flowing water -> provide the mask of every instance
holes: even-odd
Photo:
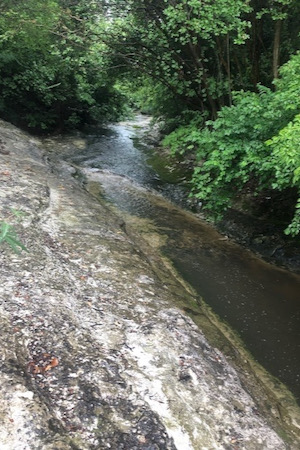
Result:
[[[164,238],[163,251],[173,263],[184,279],[190,283],[220,317],[238,332],[253,357],[272,374],[285,383],[299,401],[300,393],[300,276],[270,265],[260,260],[248,251],[225,239],[202,220],[168,201],[159,198],[153,190],[180,205],[187,194],[182,186],[164,180],[151,166],[149,162],[153,150],[141,140],[142,134],[141,127],[148,125],[144,117],[139,117],[137,121],[114,125],[94,131],[88,135],[86,150],[69,155],[68,160],[95,173],[99,169],[99,179],[104,197],[123,211],[142,219],[150,219],[153,226]]]

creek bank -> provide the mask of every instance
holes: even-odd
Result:
[[[142,240],[138,233],[130,232],[129,225],[106,204],[85,191],[73,177],[75,170],[47,151],[41,141],[34,139],[8,124],[0,122],[0,136],[5,150],[1,154],[1,218],[8,217],[11,208],[22,211],[23,217],[15,225],[18,235],[30,252],[19,256],[3,244],[0,248],[1,267],[0,300],[1,351],[0,376],[1,418],[0,439],[3,450],[106,449],[196,449],[299,449],[299,412],[290,398],[281,410],[284,399],[273,400],[272,394],[267,394],[253,375],[241,369],[242,377],[218,349],[211,345],[202,332],[175,301],[195,311],[196,303],[193,294],[183,287],[178,276],[168,269],[155,249]],[[265,402],[265,407],[247,391],[258,391]],[[214,326],[204,310],[199,312],[209,328]],[[273,430],[281,430],[282,438]]]
[[[300,237],[293,238],[284,234],[284,230],[292,218],[297,195],[292,192],[285,192],[265,191],[254,197],[245,191],[234,202],[233,207],[228,209],[222,220],[214,224],[216,229],[243,247],[247,248],[266,261],[296,273],[300,273]],[[140,138],[155,149],[154,155],[150,159],[150,163],[159,173],[163,180],[181,184],[186,187],[186,195],[175,203],[197,214],[202,219],[206,220],[206,215],[199,204],[199,200],[188,197],[189,189],[189,180],[191,179],[195,163],[195,159],[193,154],[182,156],[171,156],[168,150],[159,146],[163,138],[159,124],[149,125],[146,134]],[[164,170],[159,169],[159,164],[164,166]]]
[[[244,247],[249,249],[266,261],[289,270],[298,274],[300,273],[300,236],[293,238],[284,235],[284,229],[287,224],[283,226],[278,226],[274,215],[265,214],[264,217],[247,213],[240,209],[232,209],[227,211],[223,219],[215,226],[220,232],[227,235],[228,237]],[[280,208],[285,209],[285,205],[283,203]],[[276,204],[277,209],[280,205]]]

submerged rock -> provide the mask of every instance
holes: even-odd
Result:
[[[258,400],[251,397],[237,372],[218,349],[214,348],[190,318],[174,304],[174,295],[181,295],[183,288],[173,275],[158,276],[151,262],[160,255],[143,253],[140,244],[127,234],[125,225],[109,208],[84,191],[72,177],[74,171],[62,166],[56,175],[50,168],[40,142],[31,138],[10,125],[0,122],[0,136],[6,144],[7,154],[3,154],[0,173],[1,219],[14,224],[19,237],[30,253],[15,254],[4,241],[1,245],[0,322],[1,331],[0,404],[0,441],[2,450],[107,449],[170,449],[175,450],[202,449],[278,449],[298,448],[298,437],[286,430],[287,442],[274,429],[274,417],[261,415]]]

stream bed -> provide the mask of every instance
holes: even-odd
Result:
[[[137,141],[145,124],[140,120],[141,130],[134,123],[122,124],[83,134],[35,139],[8,123],[0,122],[0,135],[5,151],[1,158],[0,191],[2,217],[7,217],[28,251],[17,254],[3,241],[0,253],[0,340],[1,346],[0,383],[0,450],[55,450],[133,449],[196,450],[212,449],[251,450],[298,450],[300,446],[300,413],[292,394],[256,362],[230,327],[220,320],[195,291],[174,268],[187,254],[187,271],[194,271],[196,282],[202,279],[205,287],[221,279],[216,272],[235,259],[239,265],[240,249],[196,217],[171,202],[152,188],[133,179],[136,165],[141,178],[144,169],[164,189],[165,183],[148,165],[151,150]],[[132,175],[100,166],[115,154],[114,165],[125,164]],[[172,193],[172,184],[169,178],[167,191]],[[9,211],[22,213],[14,219]],[[191,264],[201,264],[195,271]],[[248,261],[251,254],[242,256]]]
[[[137,224],[142,228],[145,220],[161,235],[159,247],[180,274],[197,292],[220,318],[238,333],[247,348],[263,367],[287,386],[299,402],[300,394],[300,276],[264,262],[251,253],[227,239],[198,217],[180,207],[187,195],[180,183],[171,183],[156,172],[149,162],[154,151],[143,140],[143,132],[149,122],[147,118],[140,116],[135,121],[111,125],[104,129],[92,129],[83,139],[84,145],[71,148],[64,156],[66,161],[80,167],[93,181],[101,186],[98,194],[103,197],[121,212],[126,223],[135,218]],[[151,234],[149,227],[145,232],[151,245]]]

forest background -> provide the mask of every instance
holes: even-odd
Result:
[[[300,76],[299,30],[300,0],[34,0],[2,0],[0,4],[0,117],[34,132],[60,132],[90,123],[116,120],[129,114],[131,110],[139,109],[154,116],[163,123],[164,145],[179,159],[193,161],[192,195],[200,201],[210,217],[218,220],[227,209],[243,198],[246,210],[248,198],[253,206],[258,198],[279,198],[285,215],[283,230],[294,237],[300,233]]]

